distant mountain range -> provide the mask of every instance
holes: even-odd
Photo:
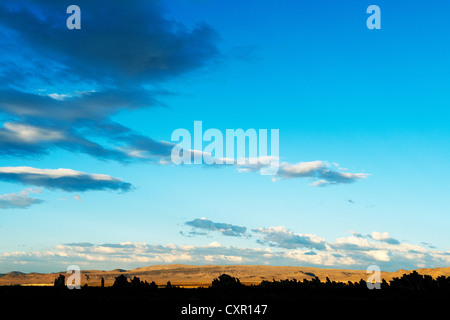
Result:
[[[295,279],[300,280],[313,278],[317,276],[320,280],[325,281],[327,277],[332,281],[343,282],[365,280],[369,277],[365,270],[329,269],[324,268],[283,266],[245,265],[208,265],[200,266],[192,265],[173,264],[169,265],[155,265],[129,270],[117,269],[109,271],[81,270],[81,285],[100,286],[102,276],[105,282],[105,287],[113,284],[116,277],[122,274],[129,278],[138,277],[141,281],[154,282],[159,285],[164,285],[169,281],[174,285],[186,287],[210,286],[213,279],[224,273],[239,278],[242,284],[258,284],[265,280],[270,281],[274,280]],[[54,280],[61,274],[68,276],[64,271],[52,273],[25,273],[15,271],[0,275],[0,285],[53,285]],[[445,268],[417,269],[418,274],[429,275],[435,278],[439,276],[450,276],[450,267]],[[399,270],[395,272],[381,272],[381,277],[387,281],[391,280],[395,277],[400,277],[406,273],[410,273],[414,270]]]

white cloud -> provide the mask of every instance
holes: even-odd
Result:
[[[396,244],[375,240],[370,237],[354,233],[350,236],[340,238],[333,242],[329,242],[316,235],[295,233],[284,227],[261,228],[257,231],[262,238],[259,248],[225,246],[217,242],[212,242],[205,245],[150,244],[139,242],[125,242],[114,244],[72,243],[58,245],[53,248],[40,251],[28,252],[21,251],[0,253],[0,261],[3,271],[16,270],[15,265],[19,263],[27,267],[19,271],[38,271],[45,267],[47,272],[67,267],[67,264],[77,264],[88,269],[111,269],[120,268],[129,269],[154,264],[180,263],[197,264],[258,264],[325,267],[356,269],[364,270],[370,265],[375,264],[385,271],[395,271],[401,269],[415,269],[421,267],[445,267],[450,263],[450,251],[441,251],[415,244],[405,242]],[[386,233],[380,233],[382,239],[387,239]]]
[[[373,251],[368,251],[364,253],[371,257],[378,261],[389,261],[390,259],[388,250],[371,250]]]
[[[52,189],[60,189],[66,191],[110,190],[125,191],[131,190],[132,186],[118,178],[113,177],[103,174],[90,174],[70,169],[63,168],[55,169],[45,169],[23,166],[17,167],[0,167],[0,181],[14,182]]]
[[[375,240],[389,243],[394,244],[399,244],[399,241],[391,237],[390,237],[388,232],[382,232],[384,233],[373,231],[371,237]]]
[[[55,142],[60,141],[66,139],[65,134],[55,129],[42,128],[35,126],[27,124],[16,123],[10,122],[5,122],[3,126],[6,130],[3,134],[8,136],[9,139],[15,139],[23,142],[30,143],[51,142]]]
[[[42,192],[38,189],[32,189],[30,188],[17,193],[12,193],[8,194],[0,195],[0,209],[10,209],[19,208],[24,209],[29,207],[35,204],[39,204],[44,202],[43,200],[31,197],[30,198],[30,193],[38,193]]]
[[[296,234],[289,230],[284,226],[277,226],[279,227],[259,228],[251,230],[256,233],[260,234],[260,238],[258,240],[259,243],[277,247],[291,249],[303,247],[310,248],[314,248],[320,250],[325,249],[325,239],[319,237],[315,235],[309,234]]]
[[[248,163],[248,160],[244,165],[235,164],[238,168],[238,172],[250,172],[259,170],[261,174],[269,172],[273,175],[273,181],[297,178],[307,178],[312,180],[311,186],[323,186],[333,184],[353,183],[359,180],[368,178],[369,174],[361,173],[356,173],[342,172],[340,168],[336,168],[323,161],[300,162],[293,164],[285,162],[279,163],[279,158],[269,157],[264,158],[257,158],[255,163]],[[279,168],[276,170],[271,170],[270,166],[275,164]]]
[[[56,100],[63,100],[68,97],[70,96],[65,94],[51,93],[53,94],[48,94],[48,96]]]
[[[212,243],[208,244],[208,247],[211,247],[216,248],[221,247],[221,244],[217,242],[210,242]]]
[[[281,175],[283,177],[289,178],[296,177],[310,177],[313,173],[317,171],[325,168],[325,164],[321,161],[313,161],[309,162],[301,162],[294,164],[283,163]]]

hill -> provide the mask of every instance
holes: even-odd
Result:
[[[224,273],[239,278],[243,284],[258,284],[264,280],[305,279],[309,280],[317,276],[322,282],[328,277],[331,281],[344,282],[350,281],[354,282],[362,279],[366,280],[369,275],[363,270],[330,269],[311,267],[277,266],[249,265],[205,265],[201,266],[191,265],[171,264],[173,265],[155,265],[129,270],[117,269],[109,271],[89,270],[81,271],[82,276],[81,283],[90,286],[99,286],[103,276],[106,286],[112,285],[116,277],[122,274],[129,278],[138,277],[143,281],[149,282],[154,281],[159,285],[164,285],[169,281],[174,285],[185,287],[209,286],[213,279]],[[65,271],[53,273],[22,273],[13,271],[0,276],[0,285],[52,285],[54,280],[60,274],[65,274]],[[442,275],[446,277],[450,276],[450,267],[445,268],[421,269],[415,270],[420,274],[429,275],[435,278]],[[405,273],[409,273],[414,270],[401,270],[394,272],[382,272],[380,276],[387,281],[391,280],[395,277],[400,277]]]

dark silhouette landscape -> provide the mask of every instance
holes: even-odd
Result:
[[[114,282],[109,285],[105,285],[105,280],[102,276],[98,284],[90,285],[85,280],[80,289],[68,289],[66,285],[67,279],[65,273],[53,274],[49,275],[57,275],[53,280],[51,285],[42,286],[36,285],[6,284],[0,285],[0,297],[4,299],[16,296],[21,297],[64,299],[96,300],[100,299],[111,300],[132,299],[154,301],[175,300],[182,301],[209,300],[213,299],[218,301],[239,298],[250,300],[266,299],[282,301],[300,299],[337,299],[341,300],[392,299],[418,298],[423,299],[450,299],[450,276],[441,275],[436,277],[425,274],[421,274],[415,270],[387,280],[383,278],[379,284],[379,289],[369,289],[366,281],[362,278],[358,281],[340,281],[332,280],[328,277],[321,279],[313,273],[309,273],[302,279],[289,278],[281,279],[263,280],[256,284],[245,284],[237,277],[224,273],[219,275],[207,286],[203,285],[196,287],[191,286],[185,287],[167,281],[164,285],[153,281],[142,280],[135,275],[131,276],[122,269],[122,273],[114,277]],[[19,277],[25,275],[16,272],[8,275]]]
[[[299,281],[311,280],[317,277],[323,281],[328,278],[332,281],[348,283],[348,281],[357,282],[368,277],[366,270],[337,269],[312,267],[288,266],[244,265],[198,265],[170,264],[168,265],[153,265],[129,270],[115,269],[107,271],[99,270],[81,270],[81,286],[86,284],[90,287],[101,286],[102,278],[106,287],[112,286],[117,276],[124,275],[127,279],[138,278],[149,283],[153,281],[162,288],[169,280],[175,286],[186,288],[209,287],[215,278],[222,274],[228,274],[239,279],[243,285],[258,285],[264,281],[295,279]],[[55,279],[60,274],[66,274],[65,269],[52,273],[24,273],[16,271],[0,274],[0,285],[43,285],[52,286]],[[429,275],[435,279],[440,276],[450,277],[450,268],[434,268],[430,269],[417,269],[418,274]],[[405,274],[413,272],[413,270],[399,270],[394,272],[381,271],[381,278],[388,282]]]
[[[215,308],[221,312],[217,311],[213,318],[228,318],[232,315],[225,313],[237,311],[239,316],[269,319],[284,319],[298,308],[313,307],[322,314],[332,312],[329,308],[322,309],[322,305],[354,308],[375,305],[384,307],[391,304],[405,308],[412,312],[411,306],[418,307],[422,302],[438,303],[450,301],[450,276],[441,275],[436,277],[419,273],[415,270],[389,280],[383,279],[379,284],[379,289],[369,289],[365,280],[353,281],[336,281],[329,278],[322,279],[311,273],[301,280],[295,278],[264,280],[257,284],[243,284],[238,277],[223,273],[214,278],[208,286],[192,287],[181,287],[168,281],[164,284],[158,284],[154,281],[143,280],[136,276],[130,276],[124,271],[116,276],[113,283],[106,287],[103,276],[98,285],[82,284],[80,289],[70,289],[66,287],[67,274],[59,273],[53,280],[53,284],[45,286],[13,285],[0,285],[0,300],[6,305],[17,303],[36,306],[49,305],[62,307],[68,304],[76,306],[100,306],[112,312],[121,306],[137,310],[140,308],[151,309],[164,315],[170,319],[190,317],[199,318],[210,318],[205,314],[191,314],[200,308]],[[182,310],[189,310],[190,315],[182,315]]]

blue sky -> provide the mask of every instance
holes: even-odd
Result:
[[[11,270],[49,272],[77,264],[83,269],[133,268],[153,264],[178,263],[203,264],[267,264],[365,269],[375,263],[385,270],[449,266],[450,260],[448,225],[449,137],[449,27],[446,21],[447,3],[415,1],[340,2],[330,1],[141,1],[77,2],[81,10],[81,30],[66,29],[68,1],[20,1],[2,1],[0,9],[0,274]],[[280,129],[280,180],[254,172],[240,172],[236,166],[176,165],[170,164],[171,133],[180,127],[193,131],[194,121],[202,121],[204,129]],[[368,30],[366,8],[373,3],[381,8],[381,30]],[[303,170],[302,178],[294,170]]]

